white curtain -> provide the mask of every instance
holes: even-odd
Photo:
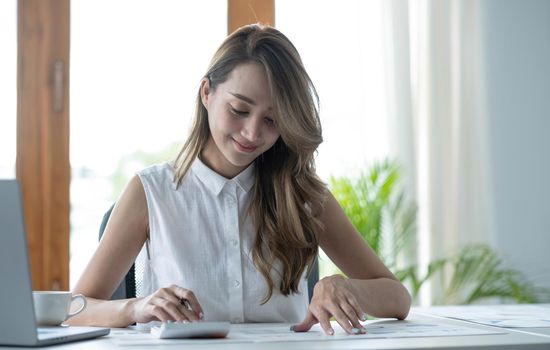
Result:
[[[474,0],[390,0],[384,2],[385,27],[389,107],[392,153],[400,160],[407,172],[409,190],[416,198],[418,206],[418,264],[424,272],[430,261],[456,254],[464,245],[472,243],[489,243],[491,239],[491,223],[490,196],[488,182],[489,175],[487,130],[485,125],[481,30],[479,1]],[[428,305],[440,299],[444,281],[432,281],[429,285],[423,287],[419,301],[421,305]]]

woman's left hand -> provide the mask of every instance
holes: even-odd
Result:
[[[318,322],[327,335],[333,335],[334,331],[330,322],[330,318],[334,317],[341,327],[349,334],[362,334],[366,333],[365,328],[361,325],[360,320],[366,320],[366,315],[360,307],[354,294],[352,293],[350,284],[348,279],[340,275],[333,275],[322,279],[315,285],[312,299],[308,309],[308,312],[303,322],[297,325],[292,326],[290,329],[296,332],[306,332],[315,324]]]

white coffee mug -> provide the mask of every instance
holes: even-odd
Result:
[[[35,315],[38,325],[45,326],[57,326],[69,318],[78,314],[84,310],[87,304],[85,296],[81,294],[72,295],[72,293],[68,291],[34,291],[33,295]],[[76,311],[70,312],[72,303],[77,299],[81,300],[82,305]]]

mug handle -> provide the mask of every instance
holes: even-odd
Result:
[[[77,310],[75,312],[71,312],[67,315],[67,319],[80,313],[85,309],[87,305],[87,301],[85,296],[81,294],[77,294],[72,296],[70,305],[71,304],[77,299],[81,299],[82,303],[81,307]]]

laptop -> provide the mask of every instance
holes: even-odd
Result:
[[[0,180],[0,318],[0,345],[33,346],[42,346],[98,337],[109,334],[110,328],[86,327],[38,327],[35,319],[30,272],[27,250],[27,244],[22,203],[19,185],[17,180]]]

